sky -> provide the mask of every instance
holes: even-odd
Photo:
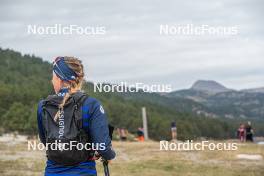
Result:
[[[264,0],[229,0],[215,1],[207,0],[193,1],[187,0],[183,1],[173,0],[136,0],[132,1],[116,0],[74,0],[55,1],[47,0],[43,1],[27,0],[0,0],[0,48],[9,48],[25,54],[33,54],[51,62],[57,56],[74,56],[81,59],[85,67],[86,79],[90,81],[114,83],[126,82],[130,84],[139,83],[165,85],[171,85],[173,90],[189,88],[197,80],[215,80],[229,88],[238,89],[264,87],[264,49],[264,27],[263,23],[264,7]],[[90,35],[82,35],[74,33],[70,35],[34,34],[28,32],[28,25],[42,27],[53,26],[58,23],[64,26],[76,25],[82,27],[104,27],[104,34]],[[171,29],[178,26],[190,25],[197,27],[205,25],[214,28],[220,27],[237,29],[236,35],[215,35],[207,33],[200,35],[187,35],[183,33],[176,34],[172,33],[168,35],[160,32],[160,25],[168,25]]]

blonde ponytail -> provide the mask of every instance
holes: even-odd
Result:
[[[56,122],[58,120],[60,116],[63,111],[64,106],[69,97],[70,97],[71,93],[69,92],[67,92],[63,98],[62,102],[59,106],[59,110],[57,112],[54,117],[54,121]]]

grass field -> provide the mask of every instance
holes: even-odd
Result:
[[[132,142],[113,142],[113,145],[117,153],[117,158],[110,165],[111,176],[136,176],[140,175],[147,176],[158,176],[162,175],[167,176],[264,176],[264,159],[257,160],[238,159],[237,154],[257,154],[264,157],[264,145],[252,144],[239,144],[237,151],[159,151],[159,142],[146,142],[142,143]],[[27,151],[27,142],[6,142],[0,141],[0,176],[18,176],[43,175],[43,171],[45,166],[45,153],[42,151]],[[102,165],[100,162],[97,163],[98,175],[103,175]]]

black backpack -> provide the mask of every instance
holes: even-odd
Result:
[[[78,148],[76,144],[81,143],[84,147],[86,143],[90,143],[89,136],[82,127],[82,106],[84,102],[89,96],[81,92],[78,92],[71,95],[67,100],[62,111],[61,112],[57,121],[54,120],[55,115],[59,110],[59,106],[63,100],[63,96],[53,95],[48,96],[46,100],[44,100],[42,108],[43,108],[43,112],[42,119],[45,132],[46,142],[46,148],[47,146],[46,154],[48,159],[55,162],[60,165],[70,166],[77,165],[81,162],[86,161],[94,155],[94,151],[90,150],[85,150],[88,148]],[[69,144],[74,144],[70,148]],[[66,148],[59,148],[64,146]]]

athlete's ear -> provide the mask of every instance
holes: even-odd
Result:
[[[53,87],[55,92],[58,93],[62,87],[63,85],[63,81],[54,73],[53,72],[52,81]]]

